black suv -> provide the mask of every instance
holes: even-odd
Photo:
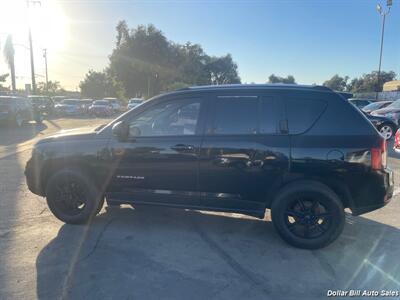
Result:
[[[272,221],[281,237],[292,245],[310,249],[326,246],[337,238],[343,229],[345,219],[344,208],[350,208],[353,214],[357,215],[377,209],[388,203],[393,194],[393,174],[386,166],[386,142],[361,112],[338,94],[325,87],[289,85],[227,85],[189,88],[158,96],[129,111],[107,125],[85,132],[77,130],[43,139],[36,144],[25,171],[29,188],[34,193],[46,197],[49,207],[56,217],[67,223],[85,223],[99,212],[105,199],[109,205],[129,204],[138,205],[145,204],[214,211],[235,212],[263,218],[266,209],[271,209]]]

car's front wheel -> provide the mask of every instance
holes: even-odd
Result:
[[[94,183],[81,171],[72,169],[63,169],[52,175],[47,184],[46,193],[46,197],[48,205],[51,211],[57,218],[66,223],[75,224],[87,223],[100,211],[104,201],[104,197]]]
[[[279,235],[288,243],[296,247],[308,249],[315,249],[324,247],[336,240],[342,231],[344,226],[345,219],[343,206],[337,195],[327,186],[318,182],[310,181],[302,181],[296,183],[290,184],[282,189],[272,203],[271,212],[272,221]]]

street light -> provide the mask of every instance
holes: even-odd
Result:
[[[382,15],[382,25],[381,36],[380,51],[379,64],[378,71],[378,75],[377,82],[378,80],[376,98],[378,97],[378,89],[380,85],[381,70],[382,56],[383,49],[384,35],[385,25],[386,15],[389,14],[391,6],[392,6],[392,0],[387,0],[386,5],[387,9],[385,11],[380,4],[377,4],[376,7],[377,10],[380,15],[381,17]]]

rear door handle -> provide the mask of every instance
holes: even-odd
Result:
[[[176,144],[176,145],[171,147],[171,149],[178,151],[190,151],[194,149],[194,146],[192,145],[180,144]]]

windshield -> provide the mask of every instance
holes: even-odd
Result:
[[[382,106],[383,105],[385,104],[377,102],[376,103],[372,103],[367,105],[362,109],[365,110],[371,110],[376,109]]]
[[[79,105],[79,101],[77,100],[64,100],[60,103],[67,105]]]
[[[397,100],[391,104],[386,107],[387,108],[400,108],[400,99],[398,100]]]
[[[143,102],[142,100],[131,100],[130,99],[129,104],[139,104]]]
[[[109,106],[110,104],[110,102],[109,101],[101,100],[96,100],[98,101],[94,101],[93,105],[100,105],[105,106],[103,105]]]

